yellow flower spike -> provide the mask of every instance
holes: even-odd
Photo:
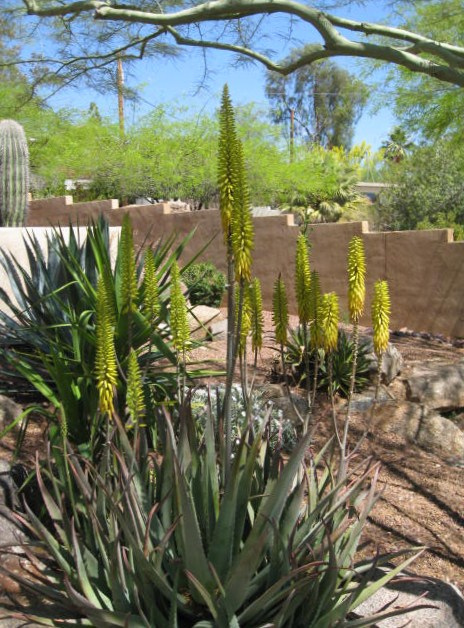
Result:
[[[133,425],[139,423],[140,418],[144,416],[145,412],[142,378],[136,352],[131,348],[128,361],[127,384],[126,405]]]
[[[277,343],[281,345],[286,345],[287,341],[287,334],[289,318],[288,317],[288,308],[285,284],[279,274],[279,278],[274,282],[273,299],[273,311],[272,315],[275,332],[275,338]]]
[[[310,269],[307,238],[303,233],[298,236],[296,247],[295,272],[295,289],[299,319],[301,324],[310,322],[310,294],[311,274]]]
[[[366,267],[363,240],[358,236],[354,236],[349,243],[348,258],[348,302],[350,317],[353,322],[358,322],[364,311],[365,293],[365,281]]]
[[[228,237],[231,218],[233,210],[236,187],[238,174],[237,169],[237,139],[234,114],[233,108],[229,93],[228,87],[226,84],[223,89],[219,119],[219,129],[218,171],[219,203],[224,236],[225,241]]]
[[[187,350],[190,344],[190,330],[188,322],[187,307],[186,301],[182,291],[180,279],[180,270],[177,262],[174,262],[171,270],[171,289],[170,298],[171,308],[170,317],[171,331],[173,339],[173,345],[177,352],[182,353]]]
[[[321,294],[319,275],[316,271],[311,271],[311,275],[309,291],[309,319],[311,324],[310,327],[310,340],[312,348],[318,348],[322,346],[322,332],[318,315],[318,311]]]
[[[251,332],[252,350],[257,351],[262,349],[263,341],[264,320],[262,298],[261,285],[258,278],[254,278],[251,284],[250,289],[251,321]]]
[[[379,358],[386,351],[389,340],[389,328],[391,307],[388,284],[386,281],[378,280],[374,286],[374,294],[371,308],[373,331],[373,337],[374,351]]]
[[[318,316],[320,322],[322,333],[322,346],[326,352],[330,352],[336,349],[338,340],[339,308],[338,296],[333,292],[322,295],[320,300],[320,304]]]
[[[98,281],[97,290],[96,321],[96,349],[95,370],[97,383],[97,387],[99,394],[99,407],[101,412],[111,414],[114,409],[114,390],[117,384],[117,366],[116,353],[114,343],[114,332],[108,298],[103,278],[101,276]]]
[[[120,291],[121,313],[135,312],[138,295],[136,261],[133,238],[133,232],[129,216],[126,213],[123,218],[121,231],[120,250],[121,278]]]
[[[142,309],[143,313],[150,323],[153,326],[160,313],[159,291],[156,273],[155,257],[153,252],[150,248],[146,250],[144,264],[143,295],[143,300]]]
[[[234,256],[235,272],[236,280],[251,281],[252,252],[254,244],[254,231],[248,187],[246,181],[245,170],[242,146],[238,139],[236,143],[237,155],[237,169],[238,175],[236,183],[236,188],[234,192],[234,200],[230,224],[231,232],[232,248]]]

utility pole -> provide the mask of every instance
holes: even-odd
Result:
[[[120,56],[118,56],[117,61],[117,82],[118,104],[119,127],[121,139],[123,138],[125,133],[124,122],[124,77],[123,66],[122,61]]]
[[[292,163],[294,160],[294,117],[295,111],[292,107],[290,110],[290,162]]]

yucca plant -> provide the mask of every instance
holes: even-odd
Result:
[[[407,551],[368,560],[355,560],[362,529],[380,494],[376,490],[378,467],[369,461],[359,462],[339,480],[332,462],[324,461],[326,449],[303,465],[311,436],[306,434],[283,466],[279,452],[272,449],[266,436],[267,417],[255,432],[246,427],[234,450],[234,460],[226,486],[221,484],[223,456],[219,455],[213,412],[206,413],[205,428],[199,435],[189,412],[185,413],[186,428],[176,437],[169,416],[160,412],[157,419],[165,424],[162,454],[150,451],[142,429],[137,442],[129,442],[123,424],[115,415],[113,428],[109,427],[106,449],[97,467],[65,446],[73,484],[72,492],[56,472],[52,456],[45,468],[36,467],[39,487],[52,524],[46,527],[29,508],[25,524],[36,539],[37,559],[29,552],[42,577],[36,583],[17,574],[12,576],[27,588],[54,602],[53,617],[24,612],[28,619],[53,625],[74,624],[102,627],[111,626],[209,628],[256,628],[269,625],[293,628],[372,625],[382,618],[402,614],[406,610],[391,606],[376,615],[361,619],[351,612],[409,564],[416,552],[395,568],[387,570],[386,563]]]

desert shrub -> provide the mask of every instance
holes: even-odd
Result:
[[[285,350],[285,359],[294,383],[304,385],[306,378],[306,353],[309,357],[310,377],[313,378],[316,349],[312,349],[310,345],[310,337],[307,338],[306,345],[302,327],[299,326],[289,334],[289,338]],[[346,397],[349,393],[351,375],[353,364],[354,343],[352,338],[341,330],[338,335],[337,347],[332,354],[333,376],[332,385],[334,394],[338,393]],[[358,350],[355,384],[355,390],[360,391],[368,384],[369,380],[370,361],[369,356],[370,351],[368,343],[360,343]],[[329,381],[324,349],[318,349],[319,354],[318,365],[318,389],[322,391],[328,391]]]
[[[225,288],[226,280],[224,274],[221,272],[211,263],[204,263],[192,264],[182,275],[183,280],[188,290],[189,301],[193,305],[206,305],[212,307],[219,307],[221,303]]]

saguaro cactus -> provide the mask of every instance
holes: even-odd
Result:
[[[29,166],[29,160],[27,143],[23,127],[13,120],[1,120],[0,125],[0,226],[12,227],[23,226],[26,220],[28,200]]]

